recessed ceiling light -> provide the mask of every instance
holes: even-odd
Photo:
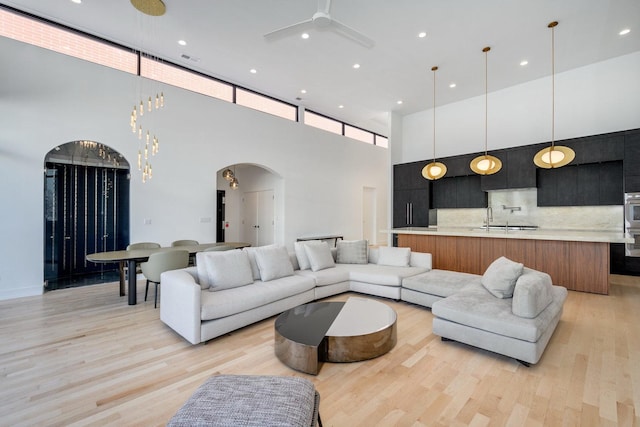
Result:
[[[255,74],[257,73],[257,70],[256,69],[252,69],[251,68],[250,73]]]
[[[188,43],[184,40],[180,40],[179,39],[178,44],[182,46],[186,46],[187,44]]]
[[[344,107],[344,105],[339,105],[338,107],[339,109],[343,109]]]
[[[418,35],[419,38],[425,38],[427,34],[426,32],[420,32]]]
[[[525,66],[529,63],[528,62],[527,60],[523,60],[520,62],[520,66]]]
[[[308,92],[304,89],[303,88],[300,92],[303,94],[306,94]]]
[[[82,0],[70,0],[74,3],[77,4],[81,4],[82,2]]]
[[[398,105],[402,105],[403,103],[403,101],[402,100],[398,100],[397,103]]]
[[[353,65],[354,70],[355,69],[359,69],[360,68],[360,64],[357,63]]]
[[[301,36],[302,39],[307,39],[311,36],[307,33],[302,33]]]
[[[455,88],[456,87],[456,83],[450,83],[449,87],[451,88]]]
[[[619,33],[619,35],[624,36],[622,35],[626,35],[630,33],[630,29],[627,28],[622,30]]]

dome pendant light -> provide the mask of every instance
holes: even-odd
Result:
[[[430,69],[434,72],[433,85],[434,86],[433,93],[433,161],[425,166],[422,170],[422,176],[427,179],[432,180],[436,180],[441,178],[445,175],[447,171],[447,167],[442,163],[436,161],[435,152],[435,108],[436,110],[435,97],[436,83],[435,72],[439,68],[435,66]]]
[[[485,54],[485,147],[484,154],[476,157],[471,161],[470,166],[471,170],[476,173],[482,175],[489,175],[497,173],[502,168],[502,164],[501,160],[494,156],[488,154],[487,150],[488,118],[488,52],[490,51],[490,47],[486,47],[482,50]]]
[[[570,163],[575,157],[575,153],[571,148],[564,146],[556,146],[555,143],[555,52],[554,47],[555,43],[554,38],[554,29],[558,24],[557,20],[548,24],[548,28],[551,28],[552,32],[552,116],[551,143],[550,147],[540,150],[535,156],[533,162],[539,167],[549,169],[561,167]]]

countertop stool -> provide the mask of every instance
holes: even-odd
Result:
[[[171,419],[167,425],[172,427],[200,425],[215,426],[239,426],[254,427],[285,426],[309,427],[322,426],[318,410],[320,397],[312,382],[304,378],[291,376],[216,375],[210,378],[200,386]]]

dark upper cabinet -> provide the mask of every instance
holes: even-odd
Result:
[[[623,172],[624,186],[624,192],[640,192],[640,130],[631,131],[625,132],[624,155],[624,168]]]
[[[570,165],[556,169],[538,169],[538,206],[584,206],[607,205],[621,205],[623,201],[622,174],[623,167],[621,161],[608,162],[579,165]]]
[[[560,141],[555,142],[558,145],[565,145],[573,149],[575,153],[575,159],[571,162],[578,165],[623,160],[625,155],[624,148],[624,132],[618,132],[616,133],[590,136]]]
[[[463,176],[444,178],[433,182],[432,187],[432,194],[433,208],[483,208],[487,206],[487,194],[481,188],[479,175],[471,175],[467,176]]]
[[[503,164],[501,170],[492,175],[482,176],[481,181],[481,186],[484,191],[504,189],[533,188],[537,186],[536,177],[536,167],[533,162],[533,158],[538,150],[537,147],[521,147],[491,152],[491,154],[499,158]]]
[[[432,182],[432,204],[433,208],[457,208],[457,183],[455,177],[445,177]]]
[[[393,183],[394,190],[400,190],[413,189],[428,188],[430,182],[422,176],[422,168],[429,162],[423,161],[416,162],[394,165],[393,172],[394,185]]]
[[[454,177],[472,175],[475,173],[470,169],[470,164],[472,160],[476,157],[476,154],[465,154],[467,155],[462,155],[451,157],[446,158],[439,160],[445,164],[447,168],[447,172],[445,176],[450,178]]]
[[[599,197],[600,205],[624,205],[623,171],[623,165],[621,161],[614,161],[600,164]]]
[[[428,188],[423,189],[399,190],[393,192],[393,224],[394,228],[411,226],[416,227],[425,227],[429,225],[429,203],[430,193]]]

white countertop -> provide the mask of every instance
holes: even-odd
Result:
[[[620,232],[581,230],[544,229],[530,230],[510,230],[506,232],[503,230],[493,230],[487,231],[483,229],[470,227],[414,227],[398,228],[387,230],[382,230],[382,232],[396,234],[427,235],[438,235],[447,236],[470,237],[505,238],[518,239],[543,240],[568,241],[595,242],[622,243],[634,243],[633,239],[624,233]]]

